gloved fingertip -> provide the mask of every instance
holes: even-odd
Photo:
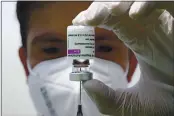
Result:
[[[77,20],[75,19],[73,19],[72,22],[73,25],[79,25]]]
[[[136,13],[129,12],[129,17],[135,20],[139,18],[140,16]]]
[[[83,83],[83,86],[86,92],[91,96],[99,97],[99,95],[106,96],[104,95],[108,95],[107,94],[110,90],[110,88],[102,82],[98,80],[94,79],[92,80],[90,80]]]
[[[99,111],[103,114],[113,115],[113,110],[115,110],[115,108],[111,109],[111,108],[107,106],[110,106],[115,107],[116,103],[115,105],[115,91],[106,85],[102,82],[98,80],[94,79],[92,80],[88,80],[90,81],[83,82],[83,86],[85,90],[91,99],[96,105]]]
[[[87,20],[85,16],[83,15],[85,15],[85,11],[80,12],[72,21],[72,24],[75,25],[85,25],[86,20]]]
[[[77,19],[73,19],[72,22],[72,24],[76,26],[80,25],[84,25],[83,21],[81,21]]]
[[[135,20],[140,18],[142,14],[141,15],[142,11],[142,6],[144,6],[144,2],[134,2],[131,7],[129,11],[129,15],[130,17],[131,18]]]
[[[145,18],[147,18],[147,17],[156,7],[156,3],[155,2],[151,2],[145,1],[147,2],[134,2],[129,11],[129,15],[132,19],[137,20]]]
[[[92,91],[95,92],[100,91],[99,88],[100,90],[100,86],[97,85],[101,85],[99,83],[101,82],[95,79],[91,80],[90,80],[83,82],[83,86],[85,89],[86,90],[92,92]]]
[[[125,1],[127,2],[121,1],[119,2],[113,2],[111,6],[110,7],[112,8],[108,8],[111,10],[111,14],[114,16],[118,16],[123,14],[127,12],[132,4],[131,0],[130,2]]]

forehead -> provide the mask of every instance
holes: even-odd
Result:
[[[39,7],[32,10],[31,8],[31,13],[30,15],[28,37],[29,41],[33,41],[31,40],[35,37],[33,36],[39,35],[46,32],[53,32],[58,34],[62,36],[67,33],[66,32],[67,26],[71,25],[72,23],[73,18],[80,12],[88,8],[91,3],[92,2],[62,2],[58,1],[60,2],[42,2],[39,4],[43,6],[41,7]]]

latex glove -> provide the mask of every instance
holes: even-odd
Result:
[[[88,94],[91,98],[96,104],[101,113],[109,115],[120,116],[170,116],[174,114],[173,107],[173,103],[174,99],[173,94],[174,87],[173,86],[173,66],[174,62],[173,49],[173,22],[174,22],[172,14],[173,2],[169,2],[163,3],[163,8],[168,9],[171,13],[171,14],[166,11],[165,10],[162,14],[161,10],[154,10],[161,7],[161,2],[95,2],[86,10],[81,12],[73,21],[73,25],[86,25],[95,26],[111,30],[117,35],[119,39],[123,41],[129,48],[133,50],[138,60],[142,74],[140,80],[136,85],[131,88],[114,90],[105,85],[101,82],[97,80],[90,80],[83,83],[83,86]],[[132,20],[132,18],[136,19],[138,20]]]

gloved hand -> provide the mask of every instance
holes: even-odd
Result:
[[[73,25],[86,25],[95,26],[111,30],[117,35],[119,39],[123,41],[135,54],[139,62],[141,70],[141,76],[140,80],[136,85],[131,88],[125,89],[120,89],[114,90],[105,85],[101,82],[97,80],[90,80],[83,83],[83,86],[88,94],[91,98],[96,104],[101,113],[109,115],[118,116],[170,116],[174,113],[173,108],[173,104],[174,98],[172,94],[174,89],[173,84],[173,62],[174,60],[172,42],[173,44],[173,28],[174,20],[172,15],[174,11],[174,2],[120,2],[93,2],[88,9],[79,13],[73,21]],[[161,10],[161,8],[167,9],[168,11]]]

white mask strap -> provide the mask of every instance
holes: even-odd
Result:
[[[35,74],[32,70],[31,64],[29,60],[29,58],[27,58],[27,62],[26,60],[27,64],[27,67],[29,72],[29,76],[31,74],[35,76],[38,74]]]
[[[124,76],[127,77],[128,76],[129,68],[129,63],[127,63],[125,74]]]
[[[128,60],[125,72],[124,77],[127,77],[128,78],[129,66],[130,61],[129,60],[129,55],[128,53],[127,62]]]
[[[28,57],[27,60],[27,67],[30,73],[32,70],[31,65]]]

